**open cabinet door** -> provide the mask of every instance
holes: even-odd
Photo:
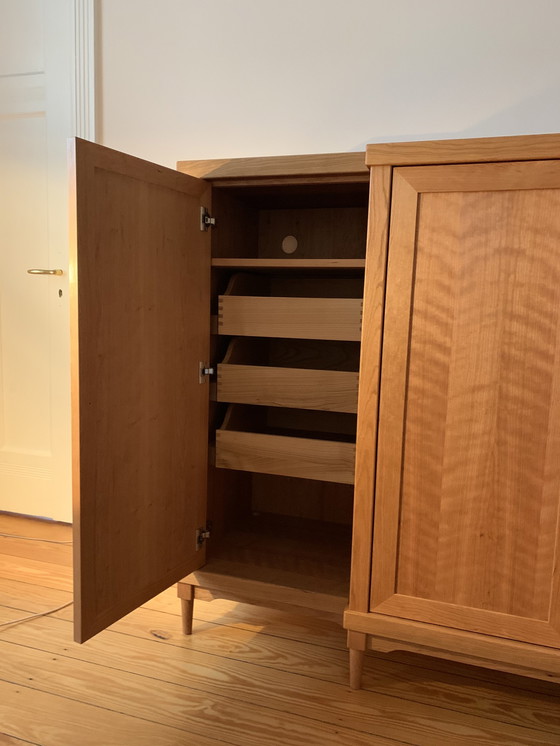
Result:
[[[81,643],[204,563],[204,549],[197,549],[196,530],[206,522],[208,384],[199,383],[199,363],[208,363],[210,328],[210,251],[208,234],[200,230],[200,205],[209,207],[210,187],[206,182],[85,141],[75,140],[70,147],[75,193],[72,197],[75,233],[71,245],[75,613],[75,639]]]

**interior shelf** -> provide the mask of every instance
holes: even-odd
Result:
[[[255,596],[266,602],[266,591],[263,599],[263,587],[273,586],[274,600],[295,604],[302,601],[306,604],[313,603],[335,613],[343,610],[348,598],[350,562],[351,528],[347,526],[269,514],[250,516],[222,538],[216,547],[208,546],[208,559],[203,569],[192,574],[185,581],[211,589],[228,589],[236,595]]]
[[[223,424],[216,433],[215,465],[220,468],[297,477],[314,480],[352,484],[354,480],[355,442],[356,419],[354,415],[330,412],[238,405],[230,405]]]

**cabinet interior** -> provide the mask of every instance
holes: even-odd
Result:
[[[321,340],[296,340],[238,337],[231,340],[222,362],[223,364],[264,366],[288,368],[317,369],[352,372],[357,373],[359,368],[359,343],[351,342],[333,342]]]
[[[334,179],[330,183],[213,186],[212,213],[217,222],[212,234],[212,313],[214,317],[211,362],[218,374],[211,386],[211,446],[208,517],[213,526],[204,571],[344,598],[348,595],[363,271],[366,242],[368,183]]]
[[[212,239],[212,258],[311,259],[363,259],[365,255],[365,236],[367,221],[368,183],[363,181],[353,183],[280,184],[265,186],[257,185],[230,187],[213,187],[212,210],[217,226]],[[296,239],[297,245],[290,241],[283,245],[284,239],[290,236]]]

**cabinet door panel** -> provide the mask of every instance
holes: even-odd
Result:
[[[560,461],[560,161],[395,169],[381,388],[371,611],[560,647],[559,587],[555,559],[559,548]]]
[[[78,139],[71,150],[74,169],[75,203],[72,316],[75,572],[75,632],[78,642],[87,639],[183,576],[202,566],[204,550],[196,551],[195,531],[205,520],[207,449],[208,386],[199,384],[199,361],[208,362],[210,261],[208,236],[199,229],[201,199],[208,206],[208,187],[205,182]]]

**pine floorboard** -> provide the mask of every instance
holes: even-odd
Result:
[[[162,746],[231,744],[237,746],[354,746],[411,744],[415,746],[525,745],[560,744],[560,686],[484,669],[410,655],[368,655],[362,692],[349,691],[345,632],[333,622],[223,601],[195,603],[194,635],[187,637],[181,633],[180,606],[171,588],[80,647],[72,641],[72,607],[24,623],[0,627],[0,746],[31,744],[41,746]],[[48,610],[71,600],[71,546],[0,536],[0,623]],[[0,532],[64,542],[70,540],[69,527],[0,514]]]

